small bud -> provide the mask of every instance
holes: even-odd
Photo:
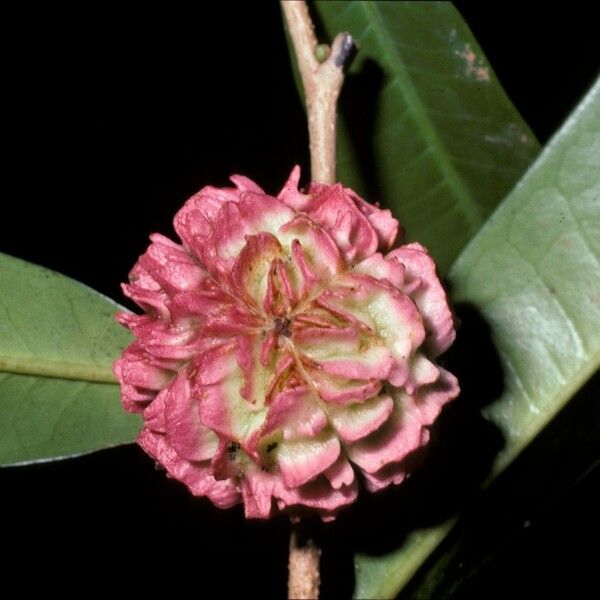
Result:
[[[325,44],[319,44],[315,49],[315,56],[318,62],[321,63],[325,62],[329,56],[331,51],[329,45]]]

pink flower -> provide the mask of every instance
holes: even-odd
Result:
[[[126,410],[143,414],[144,426],[138,439],[142,447],[196,495],[209,497],[218,507],[229,507],[243,501],[247,517],[269,518],[275,508],[296,514],[311,508],[327,520],[357,497],[359,477],[371,492],[402,481],[408,475],[412,455],[428,441],[429,428],[444,404],[459,394],[456,378],[433,362],[454,340],[453,318],[432,260],[425,249],[416,242],[391,250],[399,225],[389,212],[369,204],[343,185],[311,184],[306,195],[298,190],[299,171],[296,167],[277,198],[267,195],[254,183],[241,175],[232,177],[235,188],[206,187],[186,202],[173,221],[182,246],[154,233],[148,250],[140,257],[123,289],[146,313],[140,316],[121,312],[117,319],[137,337],[114,364]]]

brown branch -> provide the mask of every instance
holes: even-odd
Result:
[[[309,15],[305,0],[282,0],[281,4],[295,51],[304,89],[307,110],[311,161],[311,180],[317,182],[331,184],[336,182],[336,116],[337,102],[344,78],[343,68],[354,45],[351,35],[347,33],[339,33],[334,40],[328,58],[320,64],[316,58],[317,42],[312,21]]]
[[[293,529],[290,538],[289,561],[288,598],[291,600],[312,600],[318,598],[320,581],[319,564],[321,552],[319,548],[310,540],[303,546],[299,546],[297,532]]]
[[[355,43],[349,33],[338,33],[330,48],[324,45],[318,45],[313,26],[305,0],[282,0],[281,4],[296,56],[304,90],[307,112],[311,161],[311,181],[329,184],[336,183],[336,124],[337,102],[344,78],[343,68]],[[299,545],[297,531],[293,529],[290,540],[288,594],[290,599],[318,599],[320,580],[319,565],[321,550],[310,540],[304,545]],[[321,57],[325,57],[323,61],[317,60],[317,51]]]

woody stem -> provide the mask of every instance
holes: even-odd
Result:
[[[319,46],[319,50],[328,52],[328,57],[322,62],[318,62],[316,54],[318,43],[314,32],[314,28],[305,0],[282,0],[281,4],[294,49],[303,85],[307,111],[311,162],[311,181],[327,184],[336,183],[336,126],[337,102],[344,79],[343,68],[355,43],[349,33],[339,33],[335,38],[330,48]]]
[[[344,79],[343,68],[353,48],[354,42],[349,33],[338,33],[330,47],[318,45],[313,26],[305,0],[282,0],[281,4],[289,33],[294,49],[303,85],[307,114],[311,162],[311,181],[332,185],[336,182],[336,128],[337,102]],[[290,538],[288,594],[289,599],[318,599],[320,580],[319,566],[321,550],[310,540],[300,545],[298,531],[295,527]],[[322,61],[317,60],[317,49],[327,57]]]
[[[321,551],[313,542],[312,540],[308,540],[305,544],[300,544],[298,530],[293,526],[290,539],[289,560],[288,599],[317,599],[319,594],[320,578],[319,566]]]

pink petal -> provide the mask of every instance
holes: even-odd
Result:
[[[320,477],[299,487],[289,488],[280,481],[276,481],[275,494],[278,499],[278,506],[280,510],[296,506],[316,509],[329,520],[340,508],[354,502],[358,494],[358,486],[356,478],[349,486],[343,485],[338,489],[334,489],[325,477]]]
[[[191,461],[200,461],[209,460],[214,456],[217,446],[217,437],[214,432],[200,424],[198,401],[191,396],[191,384],[185,370],[181,370],[170,386],[168,393],[165,398],[165,409],[166,439],[171,446],[181,457]]]
[[[375,340],[367,339],[367,347],[363,347],[361,337],[355,328],[332,328],[325,330],[318,328],[307,328],[295,335],[294,340],[298,349],[302,356],[308,358],[310,366],[315,364],[325,373],[348,379],[360,379],[365,380],[386,378],[392,367],[393,363],[389,350],[380,342],[378,344]]]
[[[270,233],[263,232],[258,234],[247,236],[245,245],[238,255],[233,267],[233,285],[237,296],[247,304],[257,310],[262,309],[269,282],[269,276],[273,261],[285,256],[281,245],[276,237]]]
[[[392,398],[388,395],[382,395],[360,403],[356,403],[342,407],[330,406],[328,412],[333,425],[337,432],[344,441],[353,442],[364,438],[377,429],[388,419],[393,409],[394,404]]]
[[[147,271],[138,260],[132,269],[129,274],[129,282],[136,285],[138,287],[146,290],[155,291],[161,291],[161,286]]]
[[[410,371],[404,385],[406,392],[412,396],[419,387],[435,382],[439,378],[440,374],[439,368],[425,357],[419,350],[413,357],[410,364]]]
[[[350,315],[355,322],[362,323],[375,333],[379,343],[384,343],[394,364],[386,375],[373,375],[386,378],[395,386],[402,386],[408,377],[410,360],[413,353],[422,343],[425,335],[422,319],[412,300],[394,288],[369,276],[360,274],[345,274],[337,278],[336,285],[319,297],[326,299],[327,306],[335,305],[340,318]],[[321,301],[320,306],[326,306]]]
[[[363,472],[366,487],[371,492],[376,492],[392,484],[397,485],[404,481],[409,474],[407,470],[406,461],[404,460],[397,463],[390,463],[375,473]]]
[[[275,459],[280,469],[285,485],[289,488],[295,488],[313,479],[333,464],[337,459],[340,453],[340,445],[338,439],[332,436],[322,435],[321,437],[302,440],[283,442],[277,447]]]
[[[321,398],[329,403],[344,405],[354,402],[361,402],[378,394],[383,383],[378,379],[365,380],[349,379],[328,374],[319,369],[306,368],[307,373],[311,377],[313,385],[317,390]]]
[[[165,304],[167,297],[162,291],[149,290],[132,284],[122,284],[122,289],[125,295],[131,299],[149,314],[154,315],[166,320],[170,319],[170,314]]]
[[[195,496],[207,496],[218,508],[229,508],[239,503],[241,499],[239,490],[233,479],[217,480],[211,475],[209,463],[200,463],[187,461],[179,456],[162,435],[143,428],[138,438],[138,442],[145,451],[164,466],[170,476],[184,483]]]
[[[124,409],[129,412],[136,413],[141,413],[145,409],[146,405],[154,399],[156,395],[156,391],[140,389],[125,383],[121,382],[121,401]],[[119,378],[115,369],[115,365],[113,365],[113,370],[115,370],[115,375]]]
[[[358,262],[363,258],[371,254],[378,248],[386,250],[392,246],[397,236],[399,224],[392,216],[390,210],[382,210],[377,206],[368,203],[350,189],[337,184],[332,186],[314,183],[310,185],[308,194],[301,193],[298,189],[300,170],[296,165],[277,198],[295,210],[304,212],[332,234],[343,250],[347,248],[348,252],[345,258]]]
[[[357,207],[354,199],[349,196],[341,184],[330,186],[312,183],[310,187],[311,203],[304,209],[311,219],[320,225],[332,236],[340,250],[347,264],[356,264],[376,251],[379,243],[377,233],[368,219]]]
[[[118,317],[119,321],[127,326],[138,339],[141,348],[147,353],[158,359],[172,359],[176,361],[189,359],[194,353],[196,346],[195,339],[197,332],[196,324],[191,321],[181,321],[177,326],[168,321],[162,321],[158,322],[147,315],[140,316],[121,313]]]
[[[419,411],[421,420],[424,424],[429,425],[433,423],[446,403],[457,397],[460,391],[458,381],[454,375],[440,367],[439,369],[440,373],[438,379],[430,384],[419,388],[416,394],[414,401],[415,409]]]
[[[367,202],[349,188],[344,187],[344,191],[355,203],[357,207],[367,218],[377,233],[379,244],[379,248],[383,250],[389,250],[393,245],[396,240],[400,228],[399,223],[393,216],[389,209],[381,209],[377,206]]]
[[[173,373],[169,371],[155,366],[150,363],[137,343],[134,343],[126,350],[121,358],[116,361],[115,371],[120,382],[143,389],[150,390],[160,390],[171,380]]]
[[[272,503],[275,484],[275,480],[272,475],[256,470],[250,470],[241,481],[240,486],[244,504],[245,516],[248,518],[270,518],[272,511]]]
[[[208,351],[197,356],[194,362],[195,369],[194,376],[194,384],[197,386],[205,386],[223,382],[224,380],[233,376],[237,368],[234,351],[235,349],[235,344],[231,342],[229,343],[222,343]],[[195,389],[194,394],[198,396]]]
[[[147,405],[143,412],[144,427],[155,432],[166,434],[165,406],[165,401],[166,397],[169,393],[170,388],[166,387],[158,393],[151,403]]]
[[[423,317],[427,332],[426,344],[433,358],[445,351],[455,339],[454,323],[445,292],[437,275],[435,264],[425,248],[416,242],[400,247],[387,255],[386,260],[396,259],[406,267],[406,283],[418,278],[422,281],[420,285],[411,295]]]
[[[229,178],[235,185],[239,192],[243,192],[247,191],[252,192],[259,194],[265,194],[264,190],[257,184],[247,177],[242,175],[233,175]]]
[[[236,202],[227,202],[222,204],[218,212],[212,215],[202,214],[197,211],[180,211],[175,218],[175,226],[178,233],[191,250],[200,257],[209,272],[221,282],[226,284],[232,263],[246,243],[246,236],[264,233],[276,234],[281,225],[293,219],[294,212],[277,199],[267,195],[250,191],[242,191]]]
[[[376,253],[357,264],[354,268],[352,272],[359,273],[373,277],[379,280],[384,279],[388,281],[394,287],[402,289],[405,277],[405,268],[403,264],[393,257],[387,259],[380,253]]]
[[[315,400],[307,386],[284,390],[275,396],[269,408],[268,416],[261,434],[265,436],[280,430],[284,440],[296,440],[306,437],[313,437],[319,434],[328,424],[326,415]]]
[[[333,519],[339,509],[351,503],[356,499],[358,492],[358,486],[352,470],[349,466],[350,474],[346,469],[342,468],[346,472],[343,478],[351,483],[346,484],[341,481],[338,488],[334,488],[327,478],[319,477],[301,486],[294,488],[287,487],[280,477],[274,474],[253,470],[249,471],[248,476],[241,481],[241,486],[245,507],[246,517],[251,518],[269,518],[272,513],[272,499],[276,499],[279,510],[291,509],[293,516],[297,510],[300,515],[304,509],[316,510],[326,522]],[[332,469],[338,467],[334,465]]]
[[[365,472],[374,473],[389,463],[398,462],[405,458],[408,454],[421,446],[423,438],[423,425],[415,410],[405,410],[400,414],[399,410],[389,418],[384,426],[376,431],[366,438],[348,446],[347,452],[350,460],[356,464]]]
[[[336,462],[324,472],[325,475],[334,489],[338,490],[344,486],[350,486],[353,482],[355,478],[355,474],[353,468],[345,457],[340,456]]]
[[[197,264],[189,253],[181,246],[158,234],[150,235],[152,242],[145,254],[140,257],[139,263],[150,276],[161,285],[162,290],[182,290],[193,289],[199,286],[206,276],[205,271]]]
[[[209,315],[219,314],[231,306],[234,301],[232,297],[220,289],[216,289],[208,284],[199,289],[173,294],[168,302],[168,308],[171,315],[173,315],[173,320],[179,322],[185,319],[189,320],[194,319],[199,324]]]
[[[255,336],[239,336],[237,340],[236,357],[237,363],[243,374],[243,384],[240,390],[240,395],[248,402],[254,405],[261,406],[265,404],[268,391],[272,378],[272,373],[264,368],[261,362],[261,342],[259,338]]]
[[[220,350],[207,353],[196,364],[195,384],[193,390],[194,397],[198,398],[200,419],[201,423],[229,440],[233,440],[244,444],[264,422],[267,410],[262,404],[253,404],[244,399],[241,394],[244,378],[242,370],[238,367],[234,348],[224,347]]]
[[[343,260],[339,250],[331,236],[326,231],[304,215],[300,214],[280,227],[278,237],[289,254],[293,255],[294,259],[295,274],[291,279],[297,282],[296,297],[300,298],[312,292],[317,284],[323,285],[343,269]]]
[[[301,171],[299,166],[297,164],[292,170],[288,179],[277,197],[280,200],[296,211],[303,211],[310,202],[310,195],[301,193],[298,188]]]

